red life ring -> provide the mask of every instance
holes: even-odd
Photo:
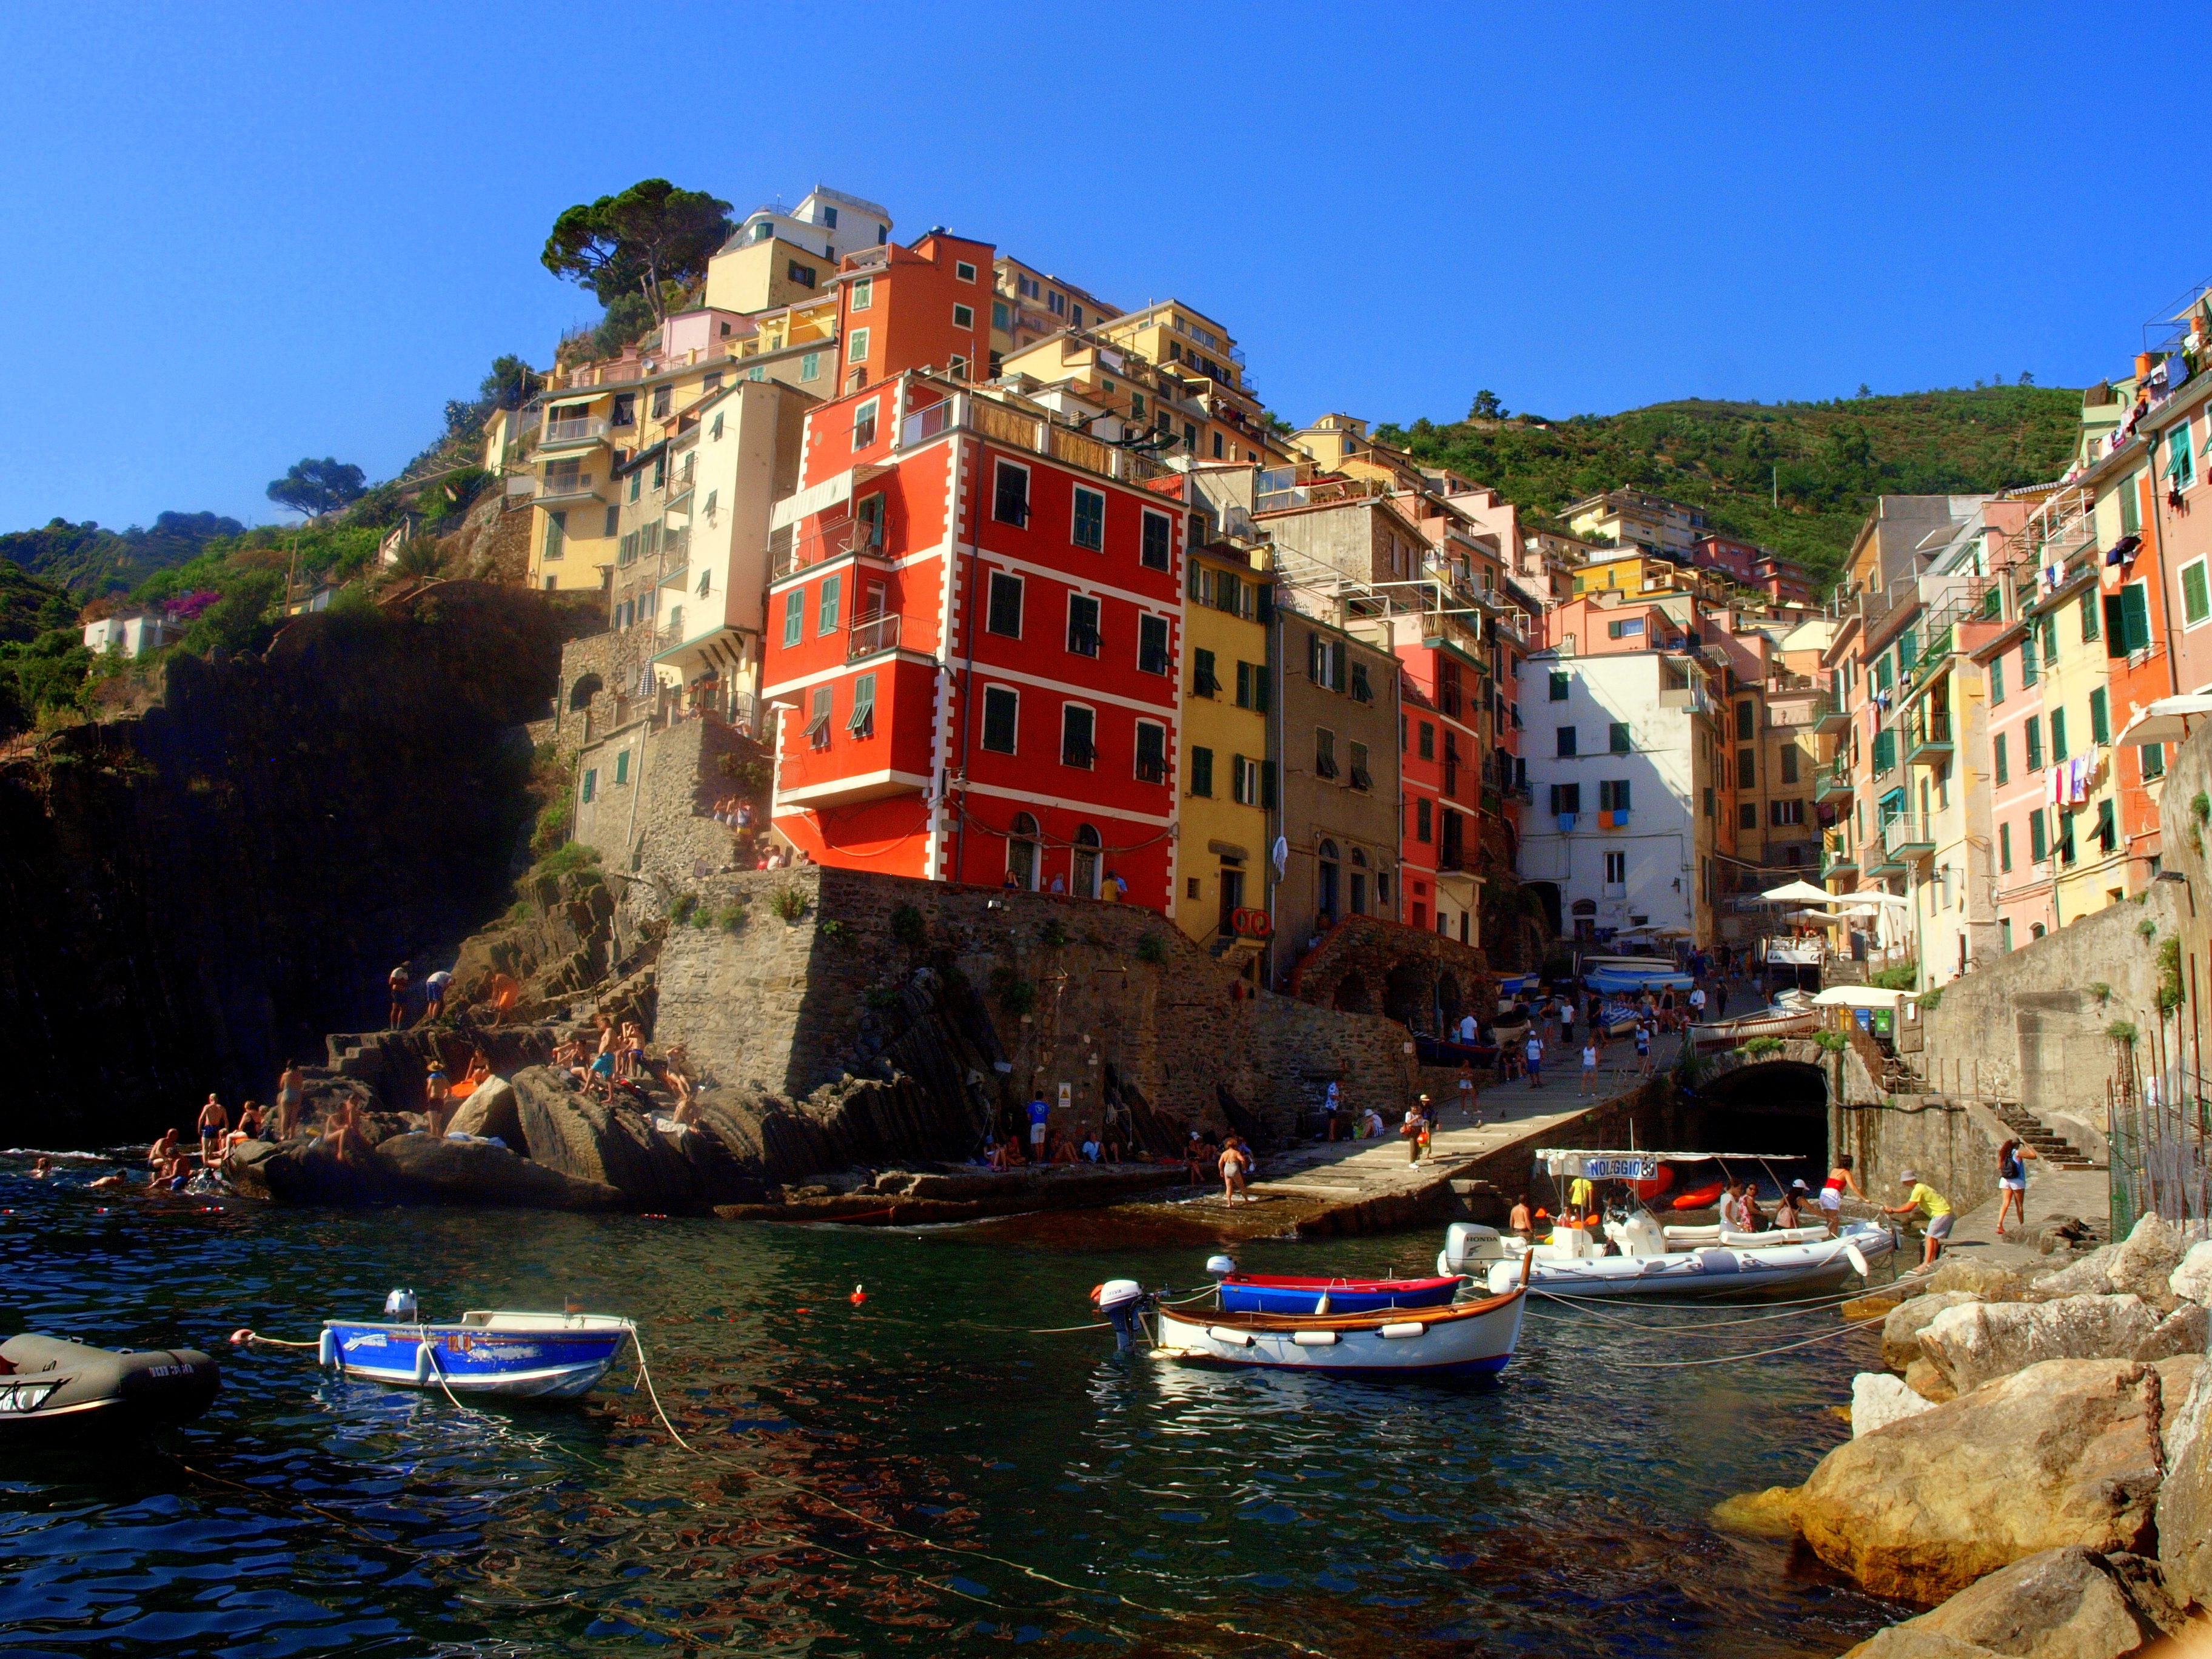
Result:
[[[1233,911],[1231,917],[1232,931],[1239,936],[1263,939],[1272,936],[1272,924],[1266,910],[1254,908],[1241,908]]]

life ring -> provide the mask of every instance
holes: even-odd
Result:
[[[1272,935],[1272,922],[1265,910],[1255,908],[1241,908],[1232,911],[1231,920],[1232,932],[1242,937],[1265,939]]]

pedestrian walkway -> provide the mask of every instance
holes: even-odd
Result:
[[[2102,1170],[2063,1169],[2038,1161],[2029,1162],[2026,1226],[2009,1220],[2007,1237],[2000,1240],[1996,1231],[2001,1200],[1994,1199],[1957,1218],[1945,1255],[2018,1271],[2037,1272],[2054,1270],[2072,1259],[2063,1253],[2045,1257],[2038,1249],[2038,1236],[2057,1218],[2070,1216],[2098,1227],[2101,1237],[2110,1213],[2109,1173]]]

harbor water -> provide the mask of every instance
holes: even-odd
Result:
[[[153,1443],[0,1454],[0,1654],[475,1655],[727,1650],[761,1654],[998,1653],[1006,1645],[1194,1654],[1837,1655],[1896,1615],[1786,1544],[1718,1534],[1705,1516],[1723,1497],[1802,1479],[1847,1429],[1832,1413],[1875,1347],[1865,1332],[1718,1365],[1632,1369],[1775,1348],[1837,1328],[1833,1311],[1713,1328],[1724,1315],[1638,1305],[1586,1315],[1537,1304],[1514,1363],[1497,1384],[1379,1385],[1183,1369],[1115,1356],[1085,1298],[1109,1276],[1186,1288],[1202,1282],[1202,1249],[1135,1246],[1095,1214],[913,1232],[495,1212],[302,1212],[88,1191],[92,1164],[34,1182],[25,1158],[0,1159],[0,1333],[38,1329],[112,1346],[198,1346],[220,1358],[224,1387],[209,1416]],[[586,1309],[636,1318],[661,1404],[690,1451],[664,1430],[629,1360],[580,1406],[479,1408],[320,1373],[309,1350],[231,1348],[234,1328],[308,1342],[325,1316],[372,1315],[402,1285],[434,1319],[472,1308]],[[1429,1271],[1439,1238],[1411,1235],[1242,1249],[1246,1268],[1273,1273]]]

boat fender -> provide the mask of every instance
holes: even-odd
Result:
[[[340,1363],[338,1343],[336,1333],[326,1327],[320,1334],[318,1350],[319,1364],[325,1369],[337,1369]]]
[[[1233,1346],[1250,1346],[1254,1340],[1249,1333],[1218,1327],[1209,1327],[1206,1334],[1211,1340]]]
[[[1856,1273],[1863,1279],[1870,1278],[1869,1262],[1855,1243],[1846,1241],[1844,1246],[1844,1255]]]
[[[1741,1261],[1735,1251],[1721,1248],[1709,1247],[1697,1250],[1694,1255],[1701,1272],[1708,1273],[1734,1273],[1741,1270]]]
[[[1338,1340],[1338,1333],[1332,1331],[1299,1330],[1293,1334],[1294,1345],[1303,1347],[1317,1347],[1334,1345]]]
[[[418,1341],[414,1368],[415,1382],[418,1386],[427,1386],[432,1379],[433,1370],[432,1339],[425,1336]]]
[[[1427,1327],[1420,1322],[1406,1322],[1384,1325],[1379,1328],[1378,1335],[1384,1340],[1405,1340],[1419,1338],[1425,1334]]]

